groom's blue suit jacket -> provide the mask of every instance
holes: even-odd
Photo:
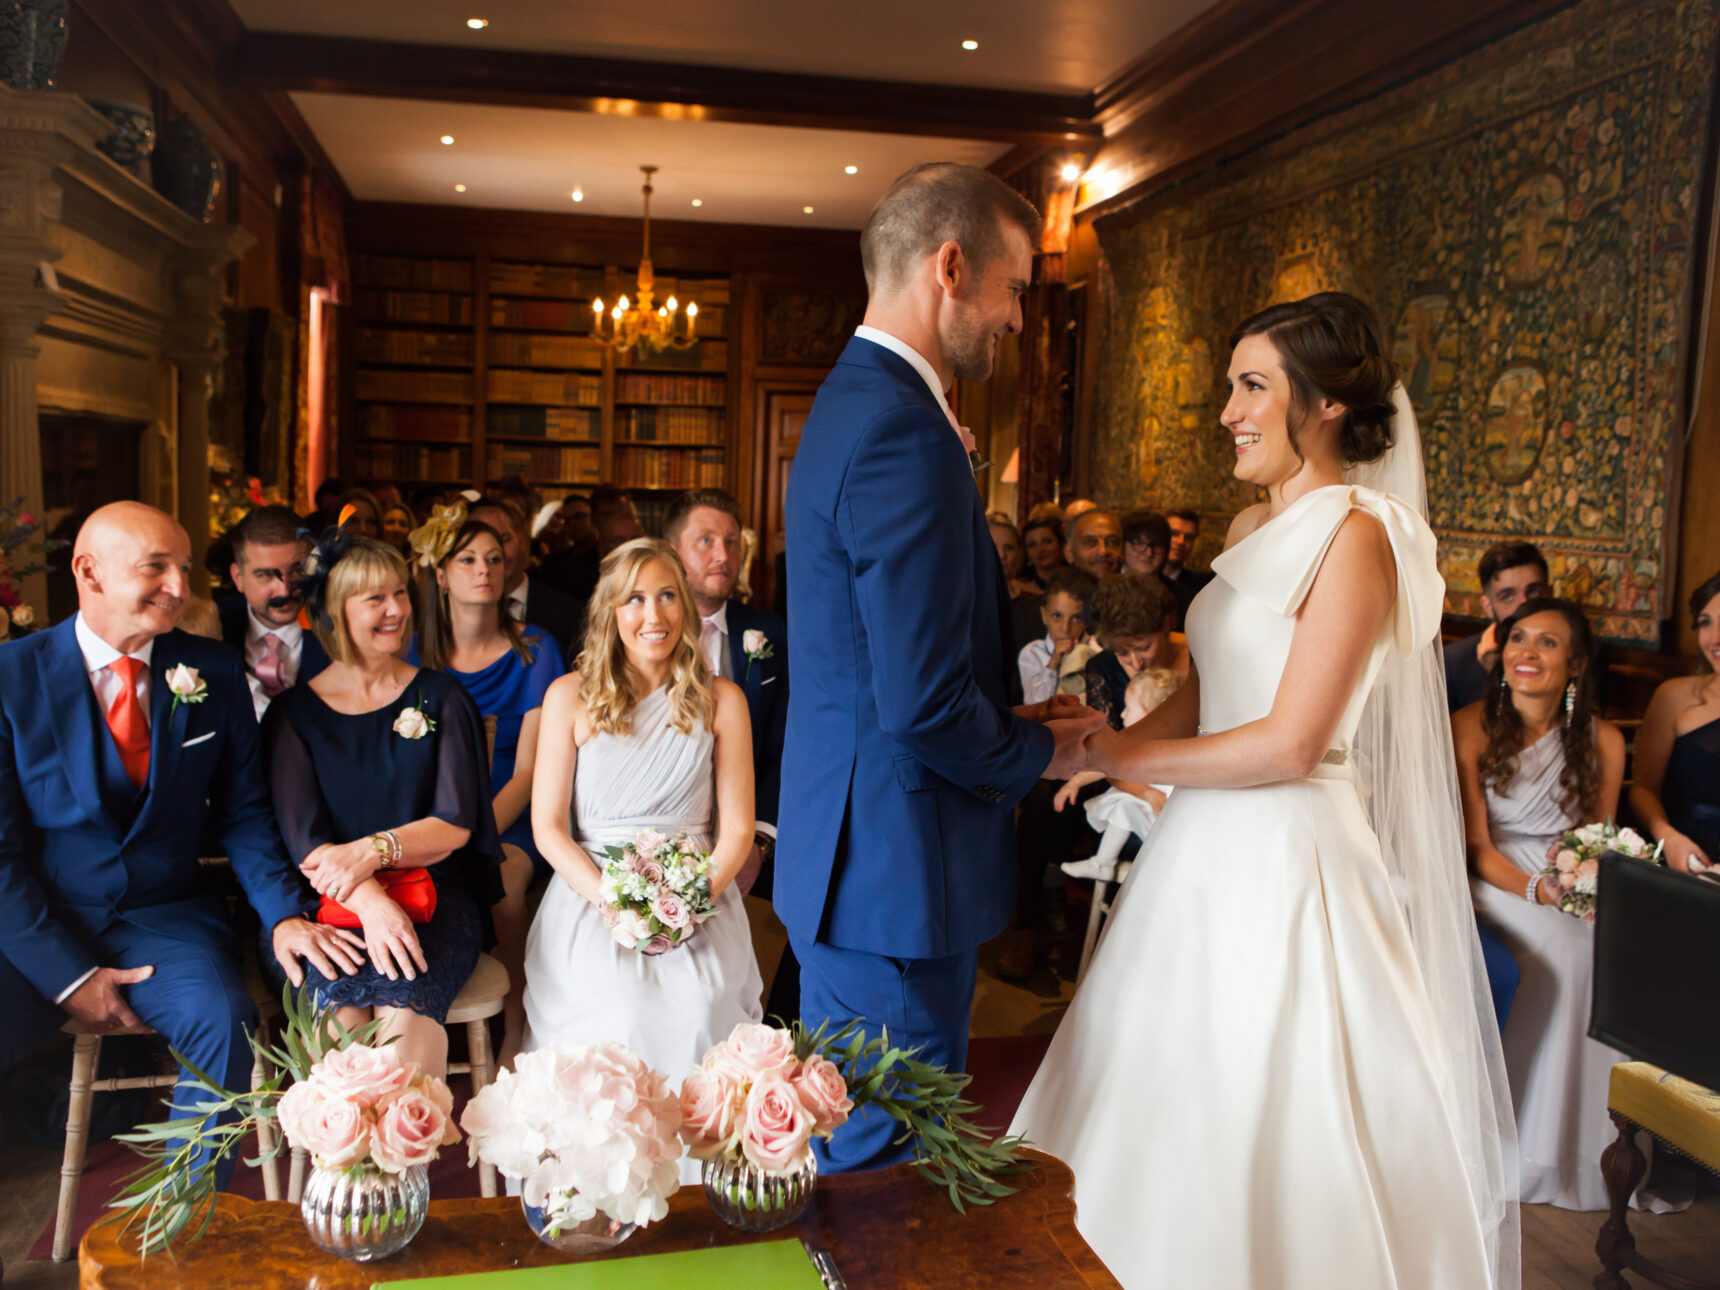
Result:
[[[925,382],[903,358],[865,339],[854,338],[819,392],[797,448],[787,499],[789,635],[795,642],[794,680],[783,756],[775,908],[798,938],[894,957],[935,958],[970,950],[1008,926],[1016,891],[1013,806],[1034,785],[1053,753],[1050,732],[1015,716],[1007,702],[1011,651],[1008,592],[964,448]]]
[[[314,907],[279,838],[262,768],[260,737],[240,655],[225,645],[171,630],[155,639],[151,659],[151,754],[148,781],[137,791],[126,776],[85,667],[72,620],[0,647],[0,953],[49,1000],[100,961],[98,938],[120,920],[172,939],[231,945],[233,936],[223,902],[205,883],[198,864],[199,843],[207,820],[265,927]],[[204,702],[174,704],[163,676],[181,662],[197,669],[209,689]]]

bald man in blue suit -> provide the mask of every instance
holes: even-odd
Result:
[[[1007,587],[973,479],[969,440],[950,413],[945,393],[956,379],[988,378],[998,336],[1018,330],[1041,221],[1031,205],[987,172],[940,163],[904,174],[873,210],[861,239],[870,295],[864,323],[823,385],[802,432],[787,497],[789,636],[797,645],[782,768],[775,903],[801,964],[801,1016],[811,1026],[854,1022],[954,1071],[964,1068],[979,945],[1008,926],[1016,891],[1013,808],[1039,778],[1080,764],[1079,741],[1093,728],[1091,715],[1041,724],[1043,708],[1010,708],[1008,680],[1014,665]],[[862,1113],[818,1149],[822,1168],[837,1171],[881,1167],[906,1158],[895,1120]]]

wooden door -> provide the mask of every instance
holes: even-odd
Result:
[[[818,380],[762,382],[757,386],[757,409],[764,470],[761,493],[764,502],[760,516],[760,553],[753,570],[754,604],[772,608],[780,598],[776,580],[777,556],[784,552],[784,514],[790,469],[799,443],[802,428],[811,408],[819,384]]]

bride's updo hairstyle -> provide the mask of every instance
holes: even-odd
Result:
[[[1357,297],[1341,292],[1324,292],[1293,302],[1272,305],[1242,322],[1229,337],[1232,350],[1245,336],[1264,335],[1274,344],[1292,391],[1288,429],[1291,446],[1301,456],[1297,437],[1311,404],[1323,397],[1343,405],[1347,411],[1339,435],[1339,450],[1346,464],[1371,463],[1393,446],[1395,407],[1391,395],[1399,375],[1373,309]]]
[[[672,571],[682,612],[681,634],[672,654],[668,691],[671,725],[682,734],[690,734],[696,724],[710,731],[716,713],[711,674],[699,648],[700,620],[681,561],[673,547],[660,539],[640,538],[625,543],[602,560],[599,580],[590,600],[583,650],[578,662],[582,695],[594,731],[623,735],[630,732],[632,711],[645,694],[636,692],[637,681],[630,670],[615,611],[630,598],[641,569],[654,561],[661,561]]]

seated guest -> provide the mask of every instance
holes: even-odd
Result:
[[[1063,506],[1063,517],[1066,522],[1072,522],[1081,515],[1097,509],[1097,504],[1089,498],[1076,498]]]
[[[345,513],[349,506],[353,511],[344,525],[353,536],[381,540],[381,520],[384,506],[372,491],[361,487],[348,490],[341,500],[341,512]]]
[[[1720,682],[1720,572],[1695,589],[1689,604],[1706,670],[1696,676],[1669,680],[1656,688],[1638,735],[1630,800],[1632,808],[1654,838],[1663,844],[1667,866],[1677,872],[1699,873],[1720,862]]]
[[[381,540],[398,550],[409,563],[412,557],[409,540],[411,532],[418,527],[416,516],[409,506],[401,499],[384,503],[381,521]]]
[[[544,560],[537,570],[539,576],[574,600],[580,615],[579,627],[574,634],[575,648],[583,639],[588,602],[597,584],[602,558],[626,542],[645,535],[631,496],[623,490],[610,485],[600,485],[593,490],[589,503],[594,539],[590,544],[573,546]]]
[[[1006,518],[994,516],[988,518],[988,527],[1008,584],[1011,597],[1038,594],[1042,589],[1035,584],[1023,579],[1024,557],[1020,536],[1014,525]]]
[[[1068,521],[1064,553],[1065,560],[1101,580],[1117,571],[1122,566],[1123,538],[1121,523],[1115,514],[1094,508],[1082,512]]]
[[[347,490],[344,482],[337,477],[326,477],[317,487],[313,497],[314,509],[304,522],[304,526],[313,533],[319,533],[336,522],[340,509],[342,499]]]
[[[1607,1209],[1606,1185],[1596,1162],[1613,1135],[1606,1110],[1610,1070],[1623,1056],[1586,1037],[1592,989],[1593,926],[1557,908],[1562,891],[1557,879],[1541,876],[1551,847],[1564,830],[1615,817],[1624,767],[1625,743],[1617,728],[1595,716],[1589,626],[1580,608],[1564,600],[1541,598],[1524,603],[1500,625],[1501,646],[1483,701],[1458,710],[1452,722],[1471,868],[1471,886],[1479,921],[1503,942],[1522,972],[1503,1030],[1504,1055],[1517,1115],[1522,1201],[1580,1210]]]
[[[1481,632],[1445,646],[1445,664],[1449,711],[1454,712],[1482,699],[1489,674],[1497,657],[1497,627],[1528,599],[1551,595],[1548,567],[1544,556],[1534,545],[1524,542],[1507,542],[1494,545],[1485,552],[1478,566],[1478,577],[1483,592],[1481,605],[1491,621]]]
[[[225,636],[220,613],[216,602],[206,597],[192,596],[186,600],[176,621],[177,628],[186,634],[219,641]]]
[[[190,541],[167,514],[131,501],[96,509],[78,531],[71,564],[80,611],[63,623],[0,648],[0,1000],[0,1074],[72,1018],[99,1032],[145,1024],[162,1034],[186,1060],[229,1089],[248,1088],[253,1060],[245,1033],[257,1020],[241,974],[240,952],[223,899],[206,885],[197,860],[204,831],[218,840],[246,897],[261,918],[264,942],[279,971],[301,981],[300,958],[333,977],[357,967],[356,939],[303,918],[314,906],[281,846],[267,796],[257,732],[241,661],[228,647],[172,630],[190,584]],[[202,1095],[183,1083],[174,1099],[185,1108]]]
[[[755,845],[737,882],[741,889],[768,900],[774,892],[774,855],[782,757],[790,684],[786,625],[778,616],[733,598],[741,575],[742,529],[738,503],[723,490],[703,489],[680,495],[664,522],[664,537],[681,559],[699,617],[701,653],[714,676],[733,681],[744,691],[749,711],[754,782]],[[766,1009],[766,1015],[799,1016],[798,964],[786,946]],[[754,632],[759,648],[749,655],[748,636]]]
[[[446,1073],[446,1012],[474,967],[486,937],[488,909],[500,894],[500,853],[491,806],[484,729],[477,707],[454,677],[413,666],[401,657],[412,622],[405,561],[392,546],[329,529],[313,552],[306,578],[310,619],[332,663],[312,681],[286,691],[271,704],[262,729],[270,786],[287,852],[320,895],[342,907],[361,927],[367,959],[352,976],[306,972],[307,988],[349,1028],[378,1018],[382,1039],[395,1039],[400,1056],[438,1077]],[[428,870],[435,906],[427,921],[415,924],[378,875],[383,872],[421,879]]]
[[[1171,543],[1171,529],[1164,517],[1150,510],[1136,510],[1123,517],[1123,562],[1125,567],[1145,576],[1159,576],[1165,565]]]
[[[1071,566],[1063,566],[1053,573],[1043,597],[1039,612],[1046,634],[1040,639],[1030,642],[1020,650],[1018,661],[1023,703],[1038,703],[1050,698],[1057,692],[1061,665],[1085,634],[1084,605],[1094,586],[1091,576]]]
[[[506,568],[505,607],[512,620],[540,629],[553,640],[558,655],[565,664],[573,647],[582,617],[579,605],[541,577],[533,579],[527,571],[529,540],[524,519],[515,506],[499,499],[486,497],[472,504],[467,514],[469,518],[489,526],[499,538]]]
[[[1165,518],[1170,530],[1171,541],[1165,564],[1159,574],[1172,588],[1184,610],[1194,597],[1215,576],[1209,571],[1199,571],[1190,566],[1199,532],[1199,513],[1192,509],[1178,508],[1167,512]]]
[[[551,872],[533,840],[529,807],[543,697],[550,684],[564,673],[561,648],[537,627],[524,627],[501,610],[506,564],[501,534],[479,519],[433,520],[413,535],[431,568],[419,595],[423,624],[406,661],[446,672],[461,683],[485,719],[495,718],[494,744],[490,759],[493,813],[502,848],[502,897],[493,910],[499,958],[509,971],[510,989],[504,1008],[504,1034],[497,1061],[510,1067],[523,1035],[523,953],[527,929],[526,896],[534,876],[547,879]]]
[[[1172,787],[1111,780],[1105,791],[1087,799],[1083,807],[1090,828],[1099,835],[1098,847],[1090,859],[1063,862],[1061,869],[1072,878],[1114,882],[1123,849],[1131,837],[1143,842],[1167,799]],[[1172,695],[1185,679],[1166,668],[1149,668],[1132,677],[1125,693],[1123,718],[1125,729],[1140,721]],[[1083,771],[1071,777],[1057,792],[1053,806],[1060,812],[1075,802],[1085,787],[1105,780],[1097,771]]]
[[[1060,521],[1050,515],[1030,520],[1020,533],[1025,557],[1024,580],[1032,582],[1042,591],[1053,571],[1064,565],[1062,527]]]
[[[228,573],[239,596],[220,602],[223,640],[243,652],[257,719],[261,719],[270,701],[290,686],[312,678],[328,665],[328,658],[318,640],[301,625],[303,559],[310,549],[297,515],[284,506],[263,506],[250,511],[231,531],[233,562]]]
[[[1086,662],[1084,673],[1085,704],[1105,716],[1114,729],[1123,729],[1124,694],[1131,679],[1148,668],[1168,668],[1186,677],[1188,668],[1186,647],[1173,642],[1171,629],[1176,601],[1161,581],[1128,570],[1101,580],[1093,594],[1092,623],[1095,640],[1101,649]]]

